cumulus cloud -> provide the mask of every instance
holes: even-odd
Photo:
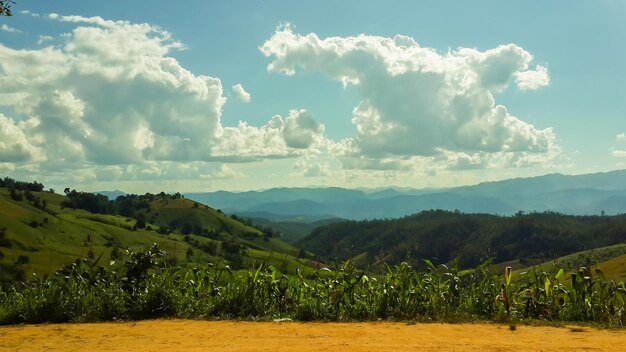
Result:
[[[623,131],[622,133],[619,133],[616,137],[616,141],[619,142],[626,142],[626,135]]]
[[[312,119],[306,110],[291,110],[285,118],[277,114],[266,124],[260,127],[253,127],[244,121],[240,121],[237,127],[225,127],[221,129],[217,137],[221,142],[212,148],[211,154],[215,156],[222,156],[242,160],[253,160],[262,157],[285,157],[301,155],[302,151],[311,148],[327,148],[328,141],[323,135],[325,129],[324,125],[319,123]]]
[[[6,162],[16,162],[35,161],[41,159],[41,150],[32,145],[23,131],[23,124],[17,124],[10,118],[0,113],[0,164]]]
[[[227,102],[220,78],[195,74],[183,67],[170,53],[184,48],[183,44],[173,39],[170,33],[150,24],[137,24],[126,21],[112,21],[97,17],[67,16],[49,14],[48,19],[76,24],[76,28],[45,48],[29,50],[13,49],[0,44],[0,106],[10,107],[14,116],[1,116],[0,163],[18,163],[22,169],[31,168],[44,170],[48,174],[70,170],[82,180],[115,177],[131,174],[140,179],[169,176],[175,173],[192,177],[207,174],[206,167],[195,163],[254,161],[266,158],[295,158],[308,148],[322,146],[324,127],[312,119],[305,111],[295,110],[285,117],[275,116],[264,126],[256,127],[243,122],[235,127],[222,126],[222,109]],[[234,175],[227,167],[221,166],[221,176]],[[41,37],[40,42],[49,41],[50,37]],[[234,87],[245,93],[240,84]],[[197,165],[190,169],[184,168],[192,164]]]
[[[11,33],[21,33],[21,31],[15,28],[9,26],[5,24],[3,24],[0,26],[0,30],[3,31]]]
[[[529,70],[516,73],[516,81],[519,88],[523,90],[532,90],[540,88],[549,85],[550,81],[549,75],[546,67],[538,65],[535,70]]]
[[[93,182],[196,179],[200,180],[246,178],[237,168],[225,164],[288,158],[293,159],[296,175],[315,177],[340,177],[347,182],[356,174],[361,181],[373,173],[382,181],[416,172],[432,174],[442,171],[497,167],[521,167],[547,163],[559,153],[553,130],[538,128],[509,113],[505,106],[496,103],[494,94],[513,86],[522,90],[537,89],[550,83],[546,67],[532,64],[532,55],[513,43],[485,51],[462,48],[442,54],[433,49],[421,47],[411,38],[403,36],[388,38],[363,35],[321,39],[314,34],[298,35],[288,27],[280,28],[259,48],[270,60],[269,71],[292,75],[302,71],[319,71],[343,85],[358,90],[361,100],[349,117],[354,125],[354,135],[336,142],[325,137],[326,127],[305,110],[293,109],[286,114],[272,116],[264,125],[241,121],[235,126],[222,124],[222,112],[227,101],[220,78],[195,74],[181,65],[172,55],[186,47],[161,28],[150,24],[108,20],[103,18],[49,14],[47,19],[72,24],[72,31],[57,38],[40,36],[38,43],[50,45],[39,49],[13,49],[0,43],[0,105],[9,116],[0,115],[0,170],[13,170],[28,174],[45,174],[47,179]],[[233,95],[245,102],[251,98],[240,83],[232,87]],[[289,174],[291,163],[283,168]]]
[[[237,84],[233,86],[232,85],[232,89],[235,94],[239,99],[241,101],[246,103],[251,101],[251,95],[247,92],[245,90],[241,84]]]
[[[475,49],[461,48],[442,55],[433,49],[420,46],[414,39],[402,35],[391,38],[368,36],[320,38],[315,34],[302,35],[295,33],[289,25],[278,28],[271,38],[260,47],[263,54],[272,59],[268,66],[268,71],[294,75],[299,71],[318,71],[346,86],[355,86],[361,97],[361,102],[353,109],[352,122],[355,127],[355,136],[341,143],[345,155],[353,157],[343,163],[348,167],[403,167],[416,161],[413,157],[427,158],[460,153],[456,158],[460,167],[482,166],[492,164],[481,159],[505,156],[513,164],[519,164],[521,160],[541,162],[553,156],[557,149],[554,132],[551,128],[540,129],[510,114],[505,106],[496,103],[494,94],[515,85],[522,90],[537,89],[549,83],[548,71],[544,66],[532,66],[532,55],[515,44],[502,45],[483,52]]]
[[[297,111],[293,109],[284,121],[284,126],[282,130],[282,134],[286,144],[289,147],[300,149],[304,149],[308,148],[315,143],[321,143],[324,137],[323,135],[325,129],[324,125],[316,121],[304,110]]]

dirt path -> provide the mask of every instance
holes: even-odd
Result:
[[[71,324],[55,324],[0,327],[0,351],[298,351],[481,351],[623,351],[626,340],[626,330],[601,330],[590,328],[565,328],[519,326],[513,332],[507,326],[486,324],[412,324],[383,322],[375,323],[268,323],[225,321],[158,320],[125,323]]]

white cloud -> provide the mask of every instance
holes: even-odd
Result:
[[[42,159],[41,151],[30,143],[27,136],[23,133],[23,124],[17,124],[11,119],[0,113],[0,164],[4,163],[15,162],[38,161]]]
[[[218,169],[206,174],[201,174],[199,178],[212,180],[213,179],[235,179],[240,178],[245,176],[245,174],[241,172],[237,171],[225,164],[221,164]]]
[[[611,153],[614,157],[626,157],[626,150],[613,149]]]
[[[516,81],[519,88],[523,90],[532,90],[540,88],[549,85],[550,81],[549,75],[546,67],[538,65],[535,70],[529,70],[516,73]]]
[[[0,26],[0,30],[3,31],[11,33],[21,33],[23,32],[15,28],[9,26],[5,24],[3,24]]]
[[[520,89],[536,89],[548,83],[547,69],[532,65],[532,55],[512,43],[483,52],[473,49],[459,49],[444,55],[420,46],[411,38],[400,36],[389,38],[366,36],[321,39],[314,35],[301,36],[284,27],[261,47],[264,54],[273,57],[269,70],[294,75],[300,70],[319,71],[346,86],[351,86],[359,92],[362,101],[353,109],[354,136],[340,141],[331,141],[325,135],[326,127],[304,110],[291,109],[287,115],[276,115],[260,127],[241,120],[237,126],[223,126],[222,112],[227,101],[221,79],[192,73],[172,57],[172,52],[183,49],[184,45],[157,26],[89,17],[49,14],[48,19],[75,24],[73,31],[58,38],[40,35],[39,42],[51,45],[44,48],[27,50],[13,49],[0,44],[0,103],[12,116],[0,115],[0,170],[14,170],[16,175],[43,175],[53,183],[86,182],[131,182],[173,180],[247,179],[244,166],[231,167],[223,163],[252,162],[279,163],[273,159],[293,158],[288,165],[280,164],[285,175],[294,170],[300,176],[339,178],[348,184],[354,180],[365,181],[372,175],[382,184],[398,177],[442,173],[448,170],[545,165],[559,152],[552,129],[539,129],[510,114],[504,106],[496,104],[493,94],[515,85]],[[231,88],[237,97],[245,101],[249,95],[240,83]]]
[[[37,42],[37,44],[41,45],[42,44],[48,41],[52,41],[54,38],[52,36],[44,35],[39,35]]]
[[[291,110],[289,116],[285,117],[282,133],[287,146],[293,148],[304,149],[308,148],[315,143],[323,143],[325,126],[316,121],[304,110],[297,111],[295,110]]]
[[[212,161],[235,162],[296,157],[309,148],[324,147],[324,126],[316,122],[303,111],[294,110],[284,118],[277,115],[264,126],[256,127],[243,122],[235,127],[222,127],[221,116],[226,99],[220,78],[197,75],[184,68],[169,54],[184,47],[168,33],[150,24],[135,24],[125,21],[112,21],[97,17],[65,16],[50,14],[47,18],[76,24],[75,28],[48,47],[30,50],[13,49],[0,44],[0,106],[8,106],[15,114],[10,118],[2,115],[2,136],[0,148],[0,163],[13,163],[21,170],[40,170],[48,175],[69,171],[81,181],[102,178],[128,178],[145,179],[163,177],[195,177],[211,173]],[[221,177],[236,175],[227,167],[221,166]],[[41,36],[41,42],[49,40],[47,36]],[[195,165],[189,170],[182,165]]]
[[[116,27],[117,24],[124,23],[129,23],[126,21],[114,21],[106,20],[99,16],[88,17],[73,15],[66,16],[60,15],[56,13],[50,13],[48,16],[49,19],[62,21],[64,22],[79,23],[92,24],[107,28],[111,28]]]
[[[232,89],[235,94],[239,99],[240,101],[245,102],[247,103],[251,101],[251,95],[247,92],[246,92],[241,84],[237,84],[233,86],[232,85]]]
[[[285,118],[276,114],[268,123],[260,127],[249,126],[245,121],[240,121],[237,127],[225,127],[219,130],[217,137],[221,142],[213,147],[211,154],[215,156],[230,157],[240,161],[253,160],[263,157],[281,157],[298,156],[306,149],[326,149],[329,142],[323,135],[325,129],[324,125],[313,120],[305,110],[291,110]]]
[[[549,83],[547,69],[542,66],[531,67],[532,55],[513,43],[482,52],[475,49],[461,48],[441,55],[433,49],[419,46],[412,38],[401,36],[390,38],[362,35],[354,37],[333,37],[322,39],[314,34],[302,35],[294,33],[288,25],[280,28],[259,48],[264,55],[273,59],[268,66],[268,71],[294,75],[299,71],[319,71],[346,86],[351,85],[357,89],[362,100],[353,110],[352,121],[355,127],[355,136],[341,143],[344,154],[352,159],[342,161],[346,168],[405,168],[418,164],[415,158],[427,158],[460,153],[456,158],[458,167],[486,166],[495,163],[479,161],[477,155],[482,159],[503,158],[512,165],[520,165],[521,161],[542,163],[553,157],[558,148],[552,128],[540,129],[510,114],[505,106],[496,104],[493,93],[502,91],[515,82],[520,89],[537,89]]]
[[[29,15],[33,17],[40,17],[40,14],[31,12],[32,11],[27,10],[23,10],[19,12],[22,14]]]
[[[626,142],[626,135],[623,131],[622,133],[619,133],[616,137],[616,141],[619,142]]]

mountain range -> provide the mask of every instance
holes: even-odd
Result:
[[[502,215],[510,215],[520,212],[543,212],[547,211],[575,215],[626,214],[626,169],[610,172],[576,175],[552,174],[528,178],[518,178],[501,181],[480,183],[476,185],[442,189],[398,189],[358,190],[333,187],[327,188],[277,188],[261,191],[235,192],[222,191],[184,194],[187,198],[219,208],[228,213],[236,213],[240,215],[270,219],[276,219],[287,216],[303,216],[321,218],[371,219],[378,218],[395,218],[417,213],[424,210],[438,209],[471,213],[484,213]]]

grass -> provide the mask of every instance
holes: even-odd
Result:
[[[614,278],[618,280],[626,281],[626,254],[613,258],[598,264],[598,268],[605,274],[605,276]]]
[[[549,261],[544,262],[535,266],[527,267],[515,262],[500,263],[497,265],[498,269],[502,269],[506,266],[511,266],[515,269],[513,275],[516,277],[522,273],[535,269],[545,271],[553,271],[557,268],[562,268],[567,271],[574,271],[581,267],[596,267],[600,269],[605,277],[611,279],[622,280],[626,279],[626,244],[615,245],[577,252]]]
[[[275,238],[264,239],[260,231],[237,221],[211,208],[186,199],[157,199],[153,201],[146,217],[151,230],[144,229],[132,230],[137,220],[117,215],[94,214],[80,209],[74,210],[60,206],[67,197],[49,192],[32,192],[48,203],[44,210],[34,207],[26,201],[15,201],[10,198],[7,190],[0,187],[0,231],[3,231],[4,242],[0,242],[0,281],[22,280],[32,274],[49,275],[64,265],[71,263],[77,258],[89,259],[101,257],[105,260],[115,259],[115,252],[122,252],[127,248],[138,250],[156,244],[166,251],[169,261],[205,263],[222,259],[237,267],[254,260],[245,258],[245,251],[238,253],[212,252],[207,250],[212,242],[212,248],[221,249],[221,241],[228,240],[265,253],[257,256],[268,256],[270,252],[288,254],[289,266],[297,266],[294,256],[298,253],[295,248]],[[218,240],[213,240],[193,234],[186,236],[176,231],[166,235],[157,233],[160,224],[165,224],[176,219],[180,222],[187,221],[198,224],[205,228],[220,230]],[[28,257],[27,263],[18,263],[20,257]]]

